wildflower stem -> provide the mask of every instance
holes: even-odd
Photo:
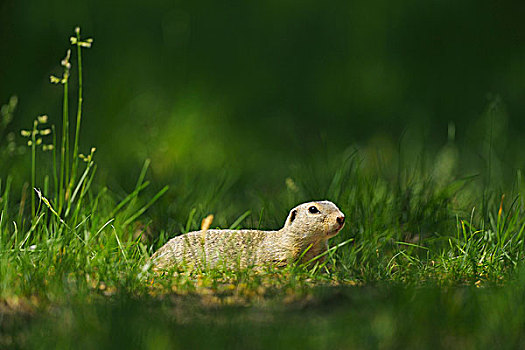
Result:
[[[32,162],[31,171],[31,208],[32,218],[34,218],[36,214],[35,205],[35,194],[34,190],[36,181],[36,142],[37,126],[38,124],[36,119],[33,124],[33,129],[31,133],[31,164]]]
[[[80,34],[80,29],[76,27],[77,47],[78,76],[78,99],[77,114],[75,136],[73,154],[73,165],[71,175],[71,179],[69,185],[69,190],[71,190],[74,185],[74,183],[78,166],[78,148],[80,127],[81,123],[82,107],[83,98],[82,75],[82,59],[81,55]]]
[[[64,88],[63,111],[63,121],[61,149],[60,173],[59,202],[58,213],[61,213],[63,208],[65,197],[66,196],[65,191],[68,183],[69,167],[69,143],[68,139],[69,131],[68,108],[68,80],[67,77],[64,81]]]
[[[50,127],[52,128],[53,142],[53,176],[54,180],[55,198],[55,202],[54,200],[55,206],[59,201],[59,190],[58,183],[57,162],[57,153],[56,155],[57,145],[55,125],[54,124]]]

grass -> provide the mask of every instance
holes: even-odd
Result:
[[[63,86],[64,94],[61,136],[57,136],[45,117],[36,118],[31,129],[23,132],[31,151],[31,187],[13,188],[14,174],[6,174],[0,183],[0,348],[102,348],[106,347],[159,348],[227,347],[232,348],[429,348],[440,347],[483,348],[524,346],[525,313],[520,310],[525,294],[525,276],[523,272],[525,215],[520,175],[505,196],[491,184],[492,178],[453,175],[450,164],[456,162],[453,136],[441,154],[423,154],[432,159],[433,167],[417,162],[404,161],[400,151],[395,171],[385,173],[385,164],[368,151],[359,149],[297,166],[281,193],[248,206],[227,208],[231,181],[203,177],[188,181],[179,198],[163,198],[170,194],[167,186],[146,196],[149,161],[145,162],[133,190],[122,196],[96,182],[95,148],[86,155],[78,154],[82,108],[81,51],[93,42],[81,38],[79,28],[70,42],[77,47],[78,96],[73,144],[70,139],[69,100],[70,50],[62,63],[64,76],[50,80]],[[280,227],[289,209],[301,201],[323,198],[335,201],[348,216],[347,227],[332,241],[327,264],[310,269],[296,265],[263,271],[187,270],[181,267],[171,275],[157,275],[149,269],[148,258],[176,232],[195,230],[211,210],[221,227]],[[151,220],[166,221],[162,213],[168,199],[179,209],[166,227]],[[2,110],[2,133],[12,117],[17,101],[12,99]],[[0,133],[2,147],[12,143]],[[11,153],[2,151],[0,155],[5,162]]]

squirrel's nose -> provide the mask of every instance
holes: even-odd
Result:
[[[341,225],[343,225],[345,221],[345,217],[343,216],[339,217],[337,217],[336,221]]]

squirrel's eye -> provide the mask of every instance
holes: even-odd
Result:
[[[312,206],[308,209],[310,213],[315,214],[320,213],[320,212],[317,207],[313,206]]]

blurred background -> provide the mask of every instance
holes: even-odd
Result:
[[[98,180],[116,190],[131,191],[145,159],[151,159],[150,178],[155,186],[172,184],[171,197],[193,195],[182,188],[212,181],[221,184],[214,187],[234,194],[237,203],[250,203],[250,198],[294,188],[294,180],[310,171],[331,173],[357,150],[364,168],[387,177],[396,177],[403,161],[412,160],[422,166],[441,166],[432,175],[455,177],[480,174],[489,169],[502,184],[511,183],[524,163],[525,63],[525,3],[521,1],[408,1],[369,0],[321,2],[317,1],[204,1],[194,2],[154,0],[148,2],[112,1],[27,1],[3,0],[0,4],[0,101],[6,104],[12,94],[18,96],[18,107],[2,138],[15,131],[17,145],[25,142],[18,130],[29,127],[37,115],[47,113],[52,124],[61,125],[62,88],[49,84],[49,74],[61,75],[60,61],[65,55],[74,26],[81,25],[83,37],[94,37],[93,48],[84,51],[84,109],[80,151],[87,153],[91,146],[97,147]],[[11,156],[0,165],[2,177],[10,170],[28,174],[28,154]],[[76,67],[72,68],[71,116],[76,109]]]

